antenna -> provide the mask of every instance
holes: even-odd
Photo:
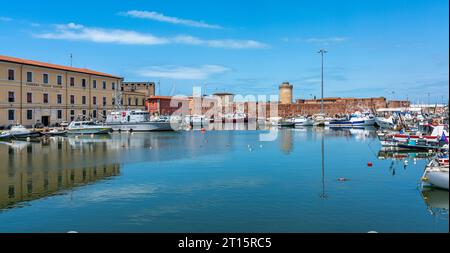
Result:
[[[71,52],[70,54],[70,65],[72,68],[73,64],[73,56]]]
[[[160,96],[161,95],[160,90],[160,80],[158,80],[158,95]]]

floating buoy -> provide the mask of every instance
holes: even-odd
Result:
[[[32,138],[28,137],[26,138],[27,142],[30,142],[32,140],[30,139]]]
[[[373,165],[373,163],[372,162],[368,162],[367,165],[368,167],[372,167]]]
[[[404,163],[404,165],[408,165],[408,160],[405,160]]]
[[[206,131],[205,128],[201,128],[201,132],[205,132]]]

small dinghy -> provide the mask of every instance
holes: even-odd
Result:
[[[62,129],[58,129],[54,128],[47,132],[43,132],[44,135],[50,137],[62,136],[66,136],[67,132],[67,131]]]

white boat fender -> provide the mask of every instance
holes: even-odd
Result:
[[[29,138],[28,136],[26,139],[27,142],[30,142],[31,140],[30,136]]]

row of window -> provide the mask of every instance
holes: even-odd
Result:
[[[8,102],[13,104],[16,100],[15,93],[14,91],[9,91],[8,94]],[[33,103],[33,95],[30,91],[27,94],[27,103]],[[44,92],[43,97],[43,103],[45,104],[49,103],[49,94]],[[62,96],[61,94],[57,94],[57,104],[62,104]],[[70,95],[70,104],[75,104],[75,95]],[[92,99],[93,99],[92,103],[93,105],[97,105],[97,97],[93,95]],[[107,102],[106,101],[107,97],[103,97],[102,106],[106,106]],[[86,103],[86,96],[82,96],[82,104],[85,105]],[[139,104],[139,99],[135,97],[135,105],[138,106]],[[128,98],[128,105],[132,105],[132,98]],[[142,99],[142,106],[145,105],[145,99],[146,98]],[[114,97],[112,101],[112,102],[113,106],[115,103]],[[123,101],[121,101],[122,103],[123,105]]]
[[[9,69],[8,72],[8,80],[13,81],[15,80],[15,70],[13,69]],[[43,74],[42,75],[42,83],[47,84],[49,83],[49,74],[45,73]],[[29,71],[28,71],[26,76],[27,82],[33,82],[33,72]],[[61,75],[57,75],[57,77],[56,81],[58,85],[62,85],[63,81],[62,80],[63,76]],[[81,80],[81,86],[86,89],[87,84],[87,80],[83,77]],[[70,86],[75,86],[75,77],[71,77],[70,76],[69,81]],[[92,80],[92,87],[93,89],[97,89],[97,80]],[[107,88],[107,83],[106,81],[102,81],[102,89],[106,90]],[[112,82],[111,85],[112,90],[115,90],[116,87],[114,82]]]
[[[15,96],[15,92],[9,90],[8,95],[8,102],[13,104],[16,100]],[[27,103],[33,103],[33,95],[31,92],[27,92]],[[43,103],[45,104],[49,103],[49,94],[44,92],[43,97]],[[62,104],[62,96],[61,94],[57,94],[57,104]],[[75,95],[70,95],[70,104],[75,104]],[[93,99],[92,103],[93,105],[97,105],[97,97],[93,95],[92,99]],[[103,97],[102,103],[103,107],[107,105],[107,98]],[[82,96],[81,98],[82,100],[82,104],[85,105],[86,103],[86,96]],[[112,101],[112,102],[113,106],[115,103],[114,97]]]
[[[14,121],[16,118],[15,114],[15,110],[11,109],[12,110],[8,110],[8,120],[10,121]],[[27,110],[26,113],[26,119],[29,120],[33,120],[33,110]],[[59,119],[59,120],[63,118],[63,111],[61,110],[57,110],[57,119]],[[75,110],[70,110],[70,118],[72,122],[75,118]],[[93,118],[97,118],[97,110],[93,110],[91,115]],[[82,110],[82,113],[85,117],[87,114],[87,110]],[[106,115],[106,110],[103,110],[101,114]]]

